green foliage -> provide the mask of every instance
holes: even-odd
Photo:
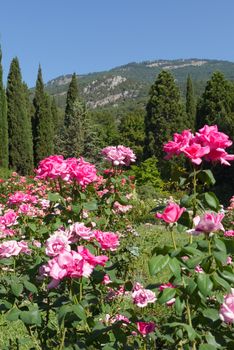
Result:
[[[155,157],[151,157],[144,161],[138,166],[135,165],[131,166],[131,169],[136,181],[137,186],[140,186],[148,184],[152,185],[154,188],[160,190],[163,186],[163,182],[160,176],[160,174],[157,167],[158,162],[156,158]]]
[[[180,95],[178,87],[175,84],[173,76],[167,71],[162,71],[158,76],[155,82],[150,89],[149,98],[146,109],[147,113],[145,117],[145,125],[146,133],[144,154],[146,158],[154,156],[159,159],[163,159],[164,156],[163,151],[163,144],[172,137],[174,133],[183,130],[188,123],[182,104],[180,100]]]
[[[37,79],[35,93],[33,101],[34,109],[35,110],[32,122],[33,128],[33,135],[34,157],[34,161],[36,166],[39,161],[53,153],[54,145],[53,146],[54,134],[53,117],[52,115],[50,98],[48,94],[44,92],[44,83],[43,83],[41,67],[39,66]]]
[[[7,168],[8,166],[8,131],[7,110],[7,104],[5,90],[3,84],[3,72],[1,63],[2,55],[1,50],[1,46],[0,49],[0,166],[3,167]]]
[[[8,120],[9,152],[9,163],[10,167],[14,169],[21,174],[27,174],[31,172],[33,167],[32,135],[31,130],[31,126],[30,119],[28,115],[27,104],[25,93],[25,89],[22,82],[21,74],[18,59],[14,58],[11,63],[10,70],[8,77],[7,86],[7,102],[8,108],[7,112]]]
[[[189,128],[193,130],[195,129],[196,111],[196,103],[194,95],[194,91],[191,77],[188,74],[186,89],[186,111],[189,123]]]
[[[69,85],[67,93],[66,104],[65,112],[64,123],[65,127],[68,127],[71,122],[71,118],[73,117],[74,109],[74,102],[77,100],[78,96],[78,89],[77,78],[75,73],[73,73],[70,84]]]
[[[145,136],[144,119],[144,114],[145,114],[144,110],[137,110],[132,112],[131,112],[124,116],[122,118],[120,122],[119,128],[120,136],[120,143],[131,148],[133,150],[137,157],[137,162],[140,162],[142,158],[143,154],[143,149]]]

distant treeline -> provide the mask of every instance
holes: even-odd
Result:
[[[33,95],[22,79],[18,58],[14,58],[11,62],[6,89],[3,85],[1,58],[1,50],[0,52],[0,167],[13,169],[21,174],[30,174],[39,161],[49,155],[56,153],[62,154],[66,157],[82,156],[91,161],[100,161],[100,151],[104,146],[121,144],[131,147],[136,153],[138,160],[138,164],[149,158],[156,157],[162,178],[169,179],[175,164],[171,162],[164,162],[163,144],[172,137],[173,133],[187,129],[196,130],[206,124],[210,125],[215,124],[233,140],[234,136],[234,84],[226,79],[221,72],[214,72],[211,78],[206,84],[203,94],[199,99],[195,97],[192,79],[188,74],[185,102],[172,74],[164,70],[159,73],[150,89],[147,104],[119,110],[115,108],[94,110],[89,110],[80,96],[76,73],[72,75],[67,94],[65,111],[58,108],[54,99],[45,92],[42,75],[42,71],[40,65]],[[221,177],[233,188],[233,166],[223,171]],[[219,174],[219,168],[215,171]]]

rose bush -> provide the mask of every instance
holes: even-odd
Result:
[[[133,280],[134,261],[139,258],[134,242],[134,232],[130,219],[135,187],[134,180],[124,174],[123,167],[135,161],[135,155],[129,148],[122,146],[104,148],[103,154],[112,167],[99,172],[94,165],[87,162],[82,158],[64,158],[59,155],[51,156],[41,161],[37,169],[35,178],[21,177],[14,173],[9,180],[1,182],[0,230],[0,305],[2,314],[8,322],[23,324],[28,334],[28,349],[55,349],[59,350],[98,349],[108,350],[115,349],[178,349],[192,350],[233,349],[233,287],[234,282],[233,263],[233,198],[225,214],[217,198],[211,191],[205,191],[216,182],[211,171],[198,168],[209,162],[229,165],[233,158],[226,150],[232,143],[228,136],[220,132],[216,126],[205,126],[194,135],[189,129],[177,134],[164,147],[168,157],[183,155],[193,164],[193,172],[180,180],[180,185],[190,191],[177,202],[171,199],[155,216],[170,232],[173,245],[166,241],[164,246],[153,247],[149,263],[149,270],[153,283],[149,284]],[[20,337],[4,345],[6,349],[20,349]],[[176,240],[175,231],[179,234],[186,233],[188,238],[187,243],[183,246]]]

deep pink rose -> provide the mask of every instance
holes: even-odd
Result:
[[[231,288],[231,293],[227,295],[224,296],[224,301],[220,308],[219,315],[221,320],[226,323],[234,323],[234,288]]]
[[[119,239],[118,235],[112,232],[103,232],[98,230],[94,230],[93,232],[95,236],[96,239],[101,246],[102,249],[104,250],[108,250],[115,251],[118,247],[120,243],[119,244]]]
[[[162,214],[160,213],[156,213],[156,218],[162,219],[166,222],[169,223],[173,223],[177,222],[180,217],[185,210],[186,210],[185,208],[181,208],[178,204],[171,202],[167,205],[167,206]]]
[[[150,333],[155,331],[156,326],[154,322],[137,322],[136,325],[137,323],[137,328],[140,333],[144,336],[145,336]]]
[[[202,157],[210,152],[210,148],[208,146],[204,147],[203,148],[200,144],[194,143],[192,145],[183,149],[183,152],[187,158],[191,159],[192,162],[198,165],[201,164],[202,160]]]

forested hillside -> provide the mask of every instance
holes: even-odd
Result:
[[[195,95],[200,96],[204,89],[206,82],[211,76],[214,71],[222,71],[225,77],[229,80],[234,80],[234,63],[226,61],[201,59],[182,59],[178,60],[167,60],[147,61],[139,63],[134,62],[102,72],[92,73],[85,75],[78,75],[80,95],[83,97],[88,107],[92,108],[116,106],[125,106],[130,108],[134,104],[142,105],[146,103],[149,89],[156,77],[162,69],[171,71],[176,80],[177,85],[179,86],[182,92],[182,96],[185,97],[186,89],[186,80],[189,73],[193,81]],[[72,74],[68,74],[56,78],[50,81],[46,85],[46,91],[55,97],[56,101],[60,107],[65,107],[66,95]]]

